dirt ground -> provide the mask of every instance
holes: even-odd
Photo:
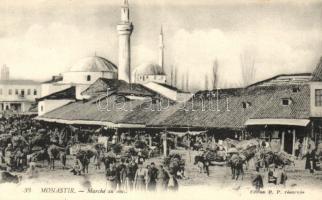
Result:
[[[241,188],[252,190],[251,180],[255,172],[254,168],[252,167],[252,163],[250,163],[249,169],[245,170],[245,174],[243,180],[232,180],[230,168],[225,166],[210,166],[210,177],[203,173],[199,173],[198,168],[193,163],[193,158],[199,152],[180,150],[176,150],[176,152],[182,155],[186,162],[185,173],[185,179],[179,180],[179,184],[181,187],[190,186],[214,186],[233,190],[237,190]],[[49,170],[46,163],[38,162],[39,177],[32,180],[34,182],[47,184],[56,181],[64,181],[64,182],[89,180],[92,182],[96,181],[103,182],[105,181],[104,166],[102,165],[100,170],[95,169],[93,163],[90,164],[88,174],[80,176],[75,176],[67,169],[63,170],[60,162],[56,161],[56,170]],[[315,187],[322,190],[322,171],[316,171],[313,175],[304,170],[304,166],[305,160],[296,160],[295,167],[291,167],[287,168],[288,182],[287,180],[286,188],[294,188],[292,189],[307,187],[311,188]],[[285,187],[283,186],[277,186],[267,183],[267,172],[262,171],[261,173],[264,178],[264,188],[274,188]],[[156,157],[151,159],[147,160],[145,164],[155,162],[157,166],[162,162],[162,157]],[[67,161],[67,167],[70,168],[73,164],[74,159],[73,156],[68,156]],[[26,179],[25,174],[22,174],[24,178],[22,179]]]

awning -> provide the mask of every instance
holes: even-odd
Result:
[[[189,135],[194,136],[202,134],[208,132],[206,131],[193,131],[181,132],[177,132],[167,131],[167,133],[178,136],[178,137],[182,137],[186,135]]]
[[[188,131],[187,134],[194,136],[206,133],[208,131]]]
[[[104,126],[110,128],[144,128],[145,126],[146,125],[138,124],[117,124],[110,122],[104,121],[100,121],[82,120],[73,120],[57,119],[47,118],[39,117],[39,116],[35,118],[37,120],[49,122],[52,122],[66,124],[73,125],[73,124],[92,125],[99,125]]]
[[[168,134],[174,135],[179,137],[183,137],[188,134],[186,133],[188,132],[175,132],[167,131]]]
[[[309,124],[310,120],[308,119],[250,119],[245,122],[246,127],[247,126],[256,125],[284,125],[297,126],[301,126],[305,127]]]

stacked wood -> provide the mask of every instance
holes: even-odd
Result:
[[[10,134],[1,134],[0,137],[0,147],[4,148],[7,147],[8,143],[10,143],[12,138],[12,135]]]
[[[252,147],[256,147],[259,146],[260,143],[259,140],[255,139],[252,139],[248,140],[244,140],[239,142],[234,146],[239,150],[245,150]]]
[[[14,147],[23,147],[28,145],[28,143],[24,137],[22,136],[13,136],[11,140],[12,143]]]
[[[223,145],[226,150],[228,150],[228,149],[236,147],[236,145],[239,143],[237,142],[239,141],[235,140],[229,138],[227,138],[223,141]]]
[[[177,154],[170,154],[169,156],[165,157],[163,162],[164,166],[168,167],[170,173],[175,174],[177,174],[178,171],[184,169],[185,165],[185,161],[186,160],[182,159],[181,155]]]
[[[239,155],[244,163],[245,160],[246,161],[247,161],[254,157],[257,151],[257,146],[248,146],[244,149],[240,150]]]
[[[291,155],[283,151],[282,151],[275,153],[276,156],[281,163],[285,165],[289,165],[294,164],[294,156]]]
[[[49,137],[47,135],[39,133],[34,134],[36,135],[31,135],[31,139],[29,141],[30,146],[41,146],[43,147],[47,145],[48,143],[49,145]]]

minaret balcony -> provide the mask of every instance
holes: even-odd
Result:
[[[133,27],[132,23],[123,23],[125,24],[121,24],[117,25],[117,30],[119,33],[120,34],[131,34],[133,29]]]

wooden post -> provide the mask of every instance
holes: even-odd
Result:
[[[175,135],[174,142],[174,147],[177,148],[177,145],[178,139],[177,135]]]
[[[292,147],[292,154],[294,157],[295,153],[295,149],[296,135],[296,131],[294,128],[292,132],[293,137],[293,141],[291,142],[293,142]]]
[[[281,147],[280,150],[283,151],[284,149],[284,145],[285,135],[285,131],[282,131],[281,143]]]
[[[152,147],[152,138],[150,134],[149,135],[149,139],[148,137],[149,141],[149,146]]]
[[[306,137],[304,137],[303,146],[304,147],[303,150],[302,154],[305,155],[307,153],[308,145],[308,135],[310,134],[306,134]]]
[[[164,132],[163,139],[163,154],[166,158],[167,154],[167,134],[168,133]]]

